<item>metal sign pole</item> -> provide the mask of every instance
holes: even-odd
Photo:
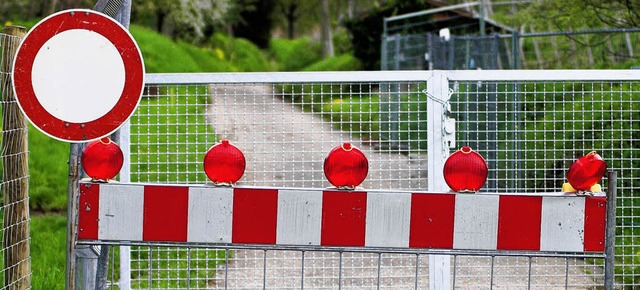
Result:
[[[108,266],[109,247],[103,246],[99,248],[95,248],[88,246],[77,246],[78,228],[79,192],[79,179],[82,178],[82,170],[80,162],[83,144],[75,143],[70,144],[69,167],[68,194],[67,246],[66,279],[66,289],[77,289],[77,287],[82,287],[79,289],[105,289]],[[95,5],[94,10],[102,12],[114,18],[128,29],[131,5],[131,0],[99,0]]]

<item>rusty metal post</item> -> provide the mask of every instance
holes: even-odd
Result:
[[[27,121],[17,104],[11,84],[14,57],[21,39],[26,35],[25,27],[9,26],[2,30],[3,35],[0,39],[3,50],[0,69],[2,90],[2,145],[3,165],[2,172],[3,182],[8,182],[3,187],[4,214],[3,219],[3,241],[5,270],[4,285],[12,289],[29,289],[31,285],[29,234],[28,173],[28,147],[27,140],[28,132]]]
[[[71,290],[76,289],[76,277],[77,271],[76,267],[77,263],[76,257],[77,257],[76,249],[78,222],[79,187],[80,165],[80,161],[81,151],[80,144],[72,143],[70,146],[69,165],[68,188],[67,225],[66,274],[66,289]]]

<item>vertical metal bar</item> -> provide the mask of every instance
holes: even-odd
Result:
[[[79,189],[78,184],[80,161],[80,145],[76,143],[70,144],[68,183],[68,203],[67,207],[68,211],[67,222],[67,233],[66,256],[66,289],[72,290],[76,289],[77,264],[76,257],[77,225],[78,203],[79,203],[78,194]]]
[[[565,259],[565,289],[568,289],[569,277],[569,259],[567,256]]]
[[[152,272],[151,274],[152,266],[152,247],[147,248],[149,249],[148,262],[148,274],[149,272],[148,279],[148,286],[151,290],[152,286]]]
[[[339,288],[337,289],[342,289],[342,271],[343,255],[343,251],[339,252],[339,275],[338,284]]]
[[[187,285],[187,289],[190,289],[191,273],[190,269],[191,263],[191,247],[188,247],[187,250],[187,260],[186,271]]]
[[[97,283],[96,288],[98,290],[103,290],[107,289],[108,271],[110,252],[110,246],[106,245],[100,245],[100,251],[97,262],[96,283]]]
[[[429,97],[427,100],[427,113],[428,111],[427,129],[429,133],[427,134],[428,148],[427,153],[429,162],[428,165],[428,190],[431,192],[444,192],[448,191],[447,186],[444,181],[443,172],[444,165],[449,149],[443,138],[444,129],[444,120],[446,112],[443,103],[449,102],[449,82],[443,71],[431,71],[431,76],[427,81],[427,93]],[[445,255],[429,255],[429,289],[450,289],[450,257]]]
[[[302,251],[301,254],[302,254],[301,261],[301,289],[304,289],[304,278],[305,260],[305,251]]]
[[[228,284],[228,275],[229,257],[229,249],[225,249],[225,272],[224,276],[225,278],[224,285],[224,289],[227,290]]]
[[[387,65],[388,58],[387,43],[388,41],[387,28],[388,23],[386,18],[384,18],[383,21],[383,33],[381,39],[381,70],[387,70],[388,68],[388,63]]]
[[[608,171],[607,192],[606,219],[605,246],[605,290],[614,290],[615,274],[614,268],[615,252],[615,238],[616,216],[617,194],[617,171]]]
[[[495,256],[492,255],[491,258],[491,266],[490,283],[490,288],[488,289],[493,289],[494,273],[495,260]]]
[[[381,257],[382,253],[378,253],[378,257],[377,272],[377,287],[376,289],[380,290],[380,286],[381,264]]]
[[[121,182],[130,182],[130,176],[130,122],[126,121],[119,130],[114,133],[113,140],[120,145],[124,156],[124,163],[119,176]],[[131,246],[121,246],[119,253],[120,262],[119,266],[120,278],[117,285],[122,289],[131,289]],[[130,23],[130,18],[132,6],[132,0],[121,0],[120,8],[115,18],[115,19],[127,29],[129,29]]]
[[[418,289],[419,285],[419,258],[420,254],[416,254],[416,259],[415,276],[415,284],[414,289]]]
[[[511,46],[511,50],[513,57],[513,61],[511,69],[520,69],[519,52],[519,34],[517,31],[513,31],[512,38]]]
[[[263,250],[263,287],[261,288],[266,289],[266,271],[267,263],[266,259],[267,255],[267,249]]]
[[[528,267],[528,278],[527,289],[530,290],[531,288],[531,284],[532,266],[532,258],[530,255],[528,258],[529,262]]]
[[[457,256],[459,255],[454,255],[453,258],[453,265],[452,282],[452,289],[455,289],[456,285],[456,276],[457,268],[456,270],[457,264]]]

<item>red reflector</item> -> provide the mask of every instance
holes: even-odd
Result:
[[[324,163],[324,172],[326,177],[331,184],[337,187],[355,187],[361,184],[365,179],[368,173],[368,160],[362,151],[348,143],[344,143],[343,145],[333,148],[326,157]]]
[[[122,167],[124,158],[120,147],[114,142],[107,137],[92,142],[87,145],[83,151],[81,162],[83,169],[88,176],[95,180],[108,180],[114,178],[119,172]]]
[[[204,160],[204,170],[209,179],[216,183],[225,183],[234,184],[241,178],[245,170],[246,162],[244,155],[236,146],[230,144],[228,140],[222,140],[222,142],[211,147],[206,154]]]
[[[463,191],[478,191],[485,183],[488,173],[488,168],[486,162],[482,156],[466,145],[459,150],[450,155],[446,161],[444,167],[444,177],[446,182],[451,189],[456,192]]]
[[[567,173],[567,179],[574,189],[587,191],[591,189],[592,186],[602,179],[606,171],[606,163],[601,156],[594,151],[593,151],[573,162]]]

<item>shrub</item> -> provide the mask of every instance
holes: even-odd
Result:
[[[246,39],[229,37],[220,33],[216,33],[209,39],[209,44],[217,48],[221,49],[225,57],[229,62],[234,64],[241,71],[253,72],[266,71],[273,71],[272,66],[267,58],[261,50],[254,44]]]
[[[360,61],[350,54],[344,54],[338,56],[330,57],[316,62],[308,66],[303,69],[305,71],[349,71],[358,70],[362,67]]]
[[[269,53],[275,62],[279,64],[278,70],[283,71],[299,71],[315,62],[322,60],[320,43],[313,42],[308,38],[299,38],[294,40],[284,39],[272,39],[269,46]]]

